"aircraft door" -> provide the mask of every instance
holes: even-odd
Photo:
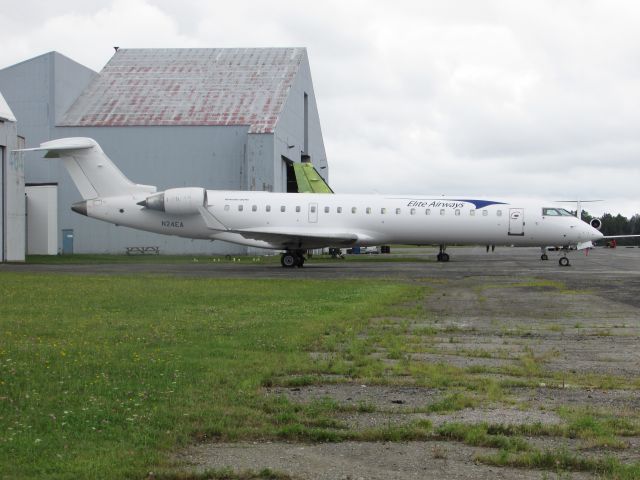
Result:
[[[318,219],[318,204],[316,203],[309,203],[308,208],[308,219],[310,223],[317,223]]]
[[[524,236],[524,209],[520,208],[509,208],[509,235]]]

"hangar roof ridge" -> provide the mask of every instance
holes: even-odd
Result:
[[[248,125],[250,133],[268,133],[274,130],[301,64],[306,58],[306,50],[302,48],[204,48],[128,49],[120,48],[59,121],[58,126],[127,126]]]

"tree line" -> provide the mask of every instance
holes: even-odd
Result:
[[[640,214],[636,214],[629,218],[626,217],[620,214],[614,215],[606,213],[599,217],[602,222],[601,232],[606,236],[621,235],[640,235]],[[620,245],[640,245],[640,238],[631,238],[627,239],[617,239],[617,243]],[[590,222],[593,217],[587,211],[583,210],[582,213],[582,219],[587,222]]]

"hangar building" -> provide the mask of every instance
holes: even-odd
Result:
[[[0,70],[0,88],[11,108],[20,119],[17,133],[27,137],[30,147],[55,138],[81,136],[94,138],[124,173],[135,182],[157,186],[159,191],[173,187],[193,186],[217,189],[285,191],[293,173],[292,164],[307,156],[326,180],[328,169],[306,48],[248,48],[244,49],[119,49],[99,74],[56,52],[52,52]],[[27,187],[57,187],[57,239],[65,252],[71,249],[77,253],[123,253],[128,246],[159,246],[161,253],[244,253],[247,248],[224,243],[184,239],[141,232],[96,221],[71,212],[69,206],[81,197],[60,162],[42,159],[41,154],[29,153],[25,160]]]
[[[18,137],[16,119],[11,109],[6,102],[1,92],[0,94],[0,262],[9,261],[24,261],[25,257],[25,194],[24,183],[23,154],[13,151],[24,146],[22,139]]]

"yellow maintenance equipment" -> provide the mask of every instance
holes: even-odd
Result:
[[[312,163],[307,162],[293,163],[294,171],[299,193],[327,193],[332,194],[334,193],[315,168]]]

